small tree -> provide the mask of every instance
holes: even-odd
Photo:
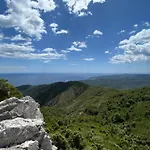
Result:
[[[21,98],[22,96],[22,94],[13,86],[9,84],[8,85],[8,81],[3,79],[0,79],[0,101],[4,100],[8,98],[13,97]]]
[[[72,135],[71,139],[70,140],[71,146],[76,148],[80,150],[82,150],[85,146],[86,145],[81,133],[79,132],[74,132]]]
[[[124,122],[124,120],[122,116],[118,113],[116,114],[112,117],[113,124],[114,123],[120,123]]]

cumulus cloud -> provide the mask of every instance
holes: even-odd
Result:
[[[74,40],[73,45],[78,47],[81,48],[87,48],[86,42],[75,41]]]
[[[55,2],[52,0],[37,0],[37,2],[33,1],[32,2],[32,6],[39,9],[45,11],[43,12],[47,12],[55,10],[56,6]]]
[[[55,49],[49,48],[44,49],[42,52],[37,52],[35,48],[32,45],[28,44],[30,45],[25,45],[12,43],[8,44],[9,43],[0,43],[0,57],[9,58],[20,58],[25,59],[42,60],[47,61],[57,59],[65,59],[65,55],[63,54],[58,53]]]
[[[5,36],[3,33],[0,33],[0,40],[4,40],[15,41],[30,42],[30,44],[32,40],[30,40],[32,39],[28,37],[24,37],[20,34],[10,37]],[[22,44],[23,44],[23,43],[22,42]]]
[[[15,41],[31,41],[31,38],[27,37],[27,38],[22,37],[21,34],[19,34],[11,38],[10,39],[10,40]]]
[[[58,35],[59,34],[68,34],[68,31],[63,29],[62,30],[58,30],[58,24],[54,23],[51,23],[50,26],[54,34]]]
[[[96,59],[94,58],[85,58],[82,60],[89,61],[94,61]]]
[[[122,54],[118,54],[112,57],[110,61],[112,62],[110,63],[124,63],[129,62],[127,63],[142,61],[150,61],[150,29],[143,29],[143,30],[139,32],[135,35],[132,36],[128,39],[126,39],[122,41],[120,41],[119,46],[117,48],[122,51]]]
[[[28,42],[19,43],[19,45],[27,46],[32,44],[32,42],[30,41],[26,41]]]
[[[106,1],[104,0],[63,0],[63,1],[66,5],[68,8],[70,14],[74,14],[78,16],[83,16],[88,15],[89,12],[87,11],[88,9],[89,4],[92,3],[103,3]]]
[[[75,51],[79,52],[82,51],[82,48],[87,48],[86,42],[82,41],[84,42],[76,41],[74,41],[71,46],[71,47],[66,50],[71,51]]]
[[[78,48],[73,45],[71,47],[66,50],[73,51],[75,51],[79,52],[83,50],[79,48]]]
[[[125,30],[121,30],[121,31],[116,34],[121,34],[127,32]]]
[[[40,11],[44,11],[45,12],[54,10],[56,7],[56,5],[54,1],[52,0],[39,0],[35,1],[31,0],[6,0],[6,2],[8,9],[4,14],[0,14],[0,26],[3,27],[8,28],[12,27],[17,31],[22,32],[26,34],[31,37],[35,37],[38,40],[40,40],[42,36],[43,33],[47,33],[46,32],[44,25],[44,20],[41,18]]]
[[[104,34],[100,31],[98,30],[97,30],[96,29],[93,33],[93,35],[99,36]]]
[[[57,53],[55,49],[53,48],[46,48],[42,51],[45,52],[52,52]]]
[[[66,50],[61,50],[61,53],[67,54],[65,53],[70,53],[70,51]]]

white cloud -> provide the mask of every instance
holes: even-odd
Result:
[[[81,48],[87,48],[86,42],[75,41],[74,40],[73,45],[78,47]]]
[[[19,45],[27,46],[32,44],[32,42],[31,41],[27,41],[27,42],[20,43]]]
[[[70,53],[70,51],[66,50],[61,50],[61,53],[67,54],[65,53]]]
[[[79,48],[76,48],[73,44],[71,47],[66,50],[72,51],[76,51],[79,52],[83,50]]]
[[[107,54],[111,53],[108,51],[103,52],[106,54]]]
[[[75,41],[73,42],[71,47],[66,50],[71,51],[75,51],[79,52],[82,51],[82,48],[87,48],[86,42],[82,41],[84,42],[77,41]]]
[[[48,52],[46,53],[53,52],[57,53],[55,49],[51,48],[46,48],[42,51],[44,52]]]
[[[0,33],[0,40],[4,40],[15,41],[19,41],[30,42],[31,44],[31,38],[27,37],[24,37],[20,34],[10,37],[5,36],[4,34]],[[23,44],[23,43],[22,42],[22,44]]]
[[[106,1],[104,0],[63,0],[64,3],[65,1],[67,8],[68,6],[68,9],[70,13],[70,14],[74,14],[80,16],[84,16],[90,12],[87,12],[89,4],[92,3],[103,3]]]
[[[88,11],[89,12],[81,12],[77,15],[80,17],[89,16],[87,15],[92,15],[92,13]]]
[[[40,40],[42,36],[43,33],[47,33],[46,32],[44,25],[44,21],[41,17],[40,12],[42,10],[46,12],[46,11],[50,11],[54,10],[56,6],[54,1],[52,0],[39,0],[35,1],[29,0],[6,0],[6,2],[8,9],[4,14],[0,14],[0,26],[5,28],[9,28],[13,27],[16,31],[22,32],[26,34],[31,37],[35,37],[38,40]]]
[[[138,26],[138,24],[135,24],[133,27],[137,28]]]
[[[127,63],[142,61],[150,61],[150,29],[143,29],[143,30],[139,32],[135,35],[131,36],[129,39],[126,39],[122,41],[120,41],[119,46],[117,48],[121,50],[122,50],[123,54],[118,54],[112,57],[110,61],[112,62],[110,63],[122,63],[129,62]]]
[[[135,34],[137,32],[133,30],[134,31],[132,31],[128,34]]]
[[[61,31],[57,31],[56,34],[67,34],[69,32],[66,30],[59,30]]]
[[[39,9],[45,11],[43,12],[47,12],[55,10],[56,6],[55,2],[52,0],[36,0],[39,2],[32,1],[32,6]]]
[[[31,41],[31,38],[28,37],[26,38],[23,37],[19,34],[11,38],[10,39],[10,40],[15,41]]]
[[[74,41],[71,46],[72,47],[65,49],[67,50],[61,50],[61,53],[65,53],[63,54],[70,53],[72,51],[81,52],[83,48],[87,48],[86,42]]]
[[[51,23],[50,26],[54,34],[55,32],[56,35],[61,34],[68,34],[68,31],[63,29],[62,30],[58,30],[58,24],[54,23]]]
[[[121,30],[121,31],[116,34],[121,34],[127,32],[125,30]]]
[[[37,52],[37,50],[31,45],[26,45],[11,43],[10,44],[6,43],[0,43],[0,57],[9,58],[17,58],[26,59],[41,60],[48,61],[56,59],[65,59],[65,55],[63,54],[58,53],[55,49],[49,48],[44,49],[42,52]]]
[[[85,58],[82,60],[89,61],[94,61],[96,59],[94,58]]]
[[[59,27],[57,26],[59,25],[55,23],[51,23],[50,26],[50,27],[55,28]]]
[[[102,35],[104,34],[100,31],[98,29],[97,31],[96,29],[93,33],[95,35],[99,35],[97,36]]]

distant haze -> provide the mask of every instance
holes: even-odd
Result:
[[[64,73],[12,73],[8,74],[0,74],[0,78],[3,78],[9,80],[9,83],[13,84],[15,86],[30,84],[31,85],[48,84],[56,82],[65,82],[70,81],[83,80],[87,79],[91,77],[97,76],[101,76],[103,74],[84,74],[76,73],[78,74]]]

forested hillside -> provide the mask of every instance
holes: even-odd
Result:
[[[50,107],[46,106],[41,108],[45,118],[46,123],[45,127],[47,131],[51,134],[54,144],[63,150],[67,149],[69,150],[73,149],[75,150],[79,149],[92,150],[128,150],[146,150],[150,149],[150,136],[149,138],[150,130],[150,87],[147,87],[139,89],[120,91],[113,89],[109,89],[98,87],[89,87],[85,92],[71,102],[66,106],[62,107],[56,106]]]
[[[39,101],[39,97],[42,92],[44,97],[40,97],[42,101],[42,99],[50,96],[50,98],[46,98],[46,103],[40,108],[44,116],[46,124],[45,125],[46,131],[51,135],[53,142],[59,149],[66,150],[112,150],[146,150],[150,149],[150,136],[149,138],[150,130],[150,87],[146,87],[129,90],[120,90],[109,88],[98,87],[94,87],[88,86],[79,82],[70,82],[66,83],[56,83],[51,85],[45,85],[37,86],[33,87],[27,86],[27,89],[23,88],[26,91],[32,91],[35,100]],[[41,105],[43,103],[40,101]],[[50,86],[49,88],[45,89]]]
[[[24,96],[28,95],[35,99],[38,102],[42,105],[53,105],[57,104],[57,106],[60,102],[60,105],[68,104],[70,100],[71,100],[77,97],[88,88],[88,85],[85,84],[77,81],[74,81],[70,82],[59,82],[51,84],[34,86],[28,85],[24,85],[17,87],[23,94]]]

